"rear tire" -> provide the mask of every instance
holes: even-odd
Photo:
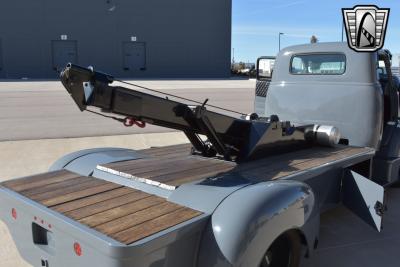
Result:
[[[275,240],[267,251],[264,255],[260,265],[260,267],[298,267],[300,263],[301,257],[301,243],[299,235],[296,231],[289,231],[283,234]]]

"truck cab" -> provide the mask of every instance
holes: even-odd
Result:
[[[362,53],[351,50],[346,43],[335,42],[331,43],[320,43],[292,46],[281,50],[275,59],[271,57],[260,57],[257,62],[257,73],[255,111],[259,116],[268,117],[274,114],[279,114],[279,119],[288,120],[297,125],[317,123],[336,126],[341,131],[341,144],[374,148],[378,151],[375,158],[375,175],[380,179],[383,184],[394,182],[398,179],[399,165],[399,132],[396,127],[398,123],[398,84],[391,72],[391,55],[389,51],[383,50],[372,53]]]

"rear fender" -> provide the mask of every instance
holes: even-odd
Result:
[[[97,165],[104,164],[121,161],[138,159],[145,157],[138,152],[134,150],[119,148],[96,148],[94,149],[88,149],[75,152],[66,155],[57,160],[50,168],[49,171],[53,171],[62,169],[66,169],[73,172],[86,176],[88,176],[92,174]]]
[[[201,245],[199,257],[199,266],[239,266],[254,267],[259,266],[261,260],[266,251],[276,238],[288,230],[297,229],[303,234],[308,244],[312,244],[317,236],[319,227],[319,214],[318,205],[315,205],[315,198],[311,188],[306,184],[296,181],[272,181],[249,186],[237,191],[224,200],[218,207],[212,216],[211,223]],[[209,253],[212,249],[217,252]]]

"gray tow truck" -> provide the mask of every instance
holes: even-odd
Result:
[[[280,51],[276,58],[266,57],[258,59],[255,113],[247,115],[209,105],[206,101],[200,103],[141,87],[135,90],[112,84],[118,81],[113,76],[69,63],[61,74],[61,81],[81,111],[95,112],[130,126],[144,127],[148,123],[183,131],[191,144],[135,151],[121,148],[102,148],[80,151],[67,155],[55,162],[48,172],[4,182],[0,185],[0,217],[7,225],[23,258],[33,265],[46,267],[79,266],[114,267],[226,267],[230,266],[257,267],[297,267],[303,257],[310,257],[318,246],[320,214],[339,204],[343,204],[377,230],[381,231],[383,214],[385,210],[384,189],[399,180],[399,154],[398,89],[391,73],[391,53],[383,49],[376,53],[356,53],[344,43],[318,43],[289,47]]]

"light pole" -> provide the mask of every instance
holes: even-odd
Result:
[[[281,35],[285,35],[283,34],[285,33],[279,32],[278,43],[279,47],[279,51],[281,50],[280,46],[281,48]]]

